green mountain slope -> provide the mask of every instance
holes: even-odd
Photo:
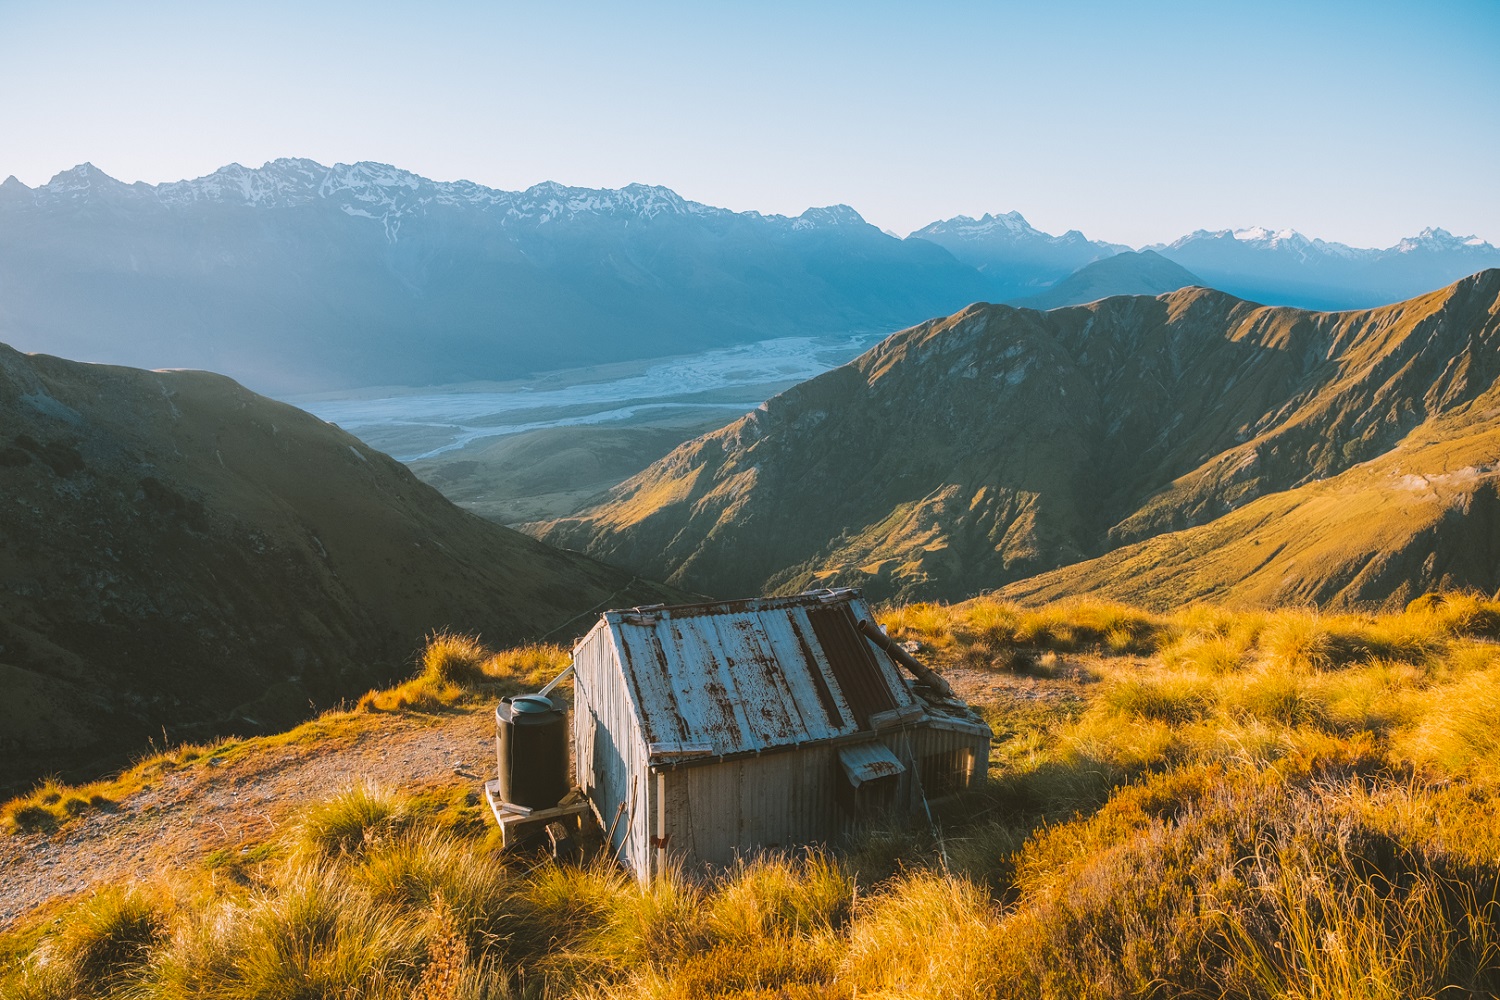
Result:
[[[1215,519],[1267,495],[1330,477],[1387,453],[1427,420],[1460,410],[1492,389],[1500,368],[1500,271],[1487,271],[1420,298],[1373,310],[1328,314],[1259,306],[1210,289],[1188,288],[1155,298],[1123,297],[1046,312],[981,305],[894,335],[851,364],[789,390],[752,415],[677,449],[576,517],[535,526],[542,537],[689,588],[728,595],[838,583],[863,585],[875,597],[961,597]]]
[[[251,393],[227,378],[200,372],[150,372],[23,355],[0,345],[0,690],[0,785],[12,785],[45,772],[122,761],[150,737],[175,739],[283,725],[405,672],[425,633],[442,626],[479,632],[498,644],[549,634],[566,638],[571,620],[599,604],[659,600],[663,592],[585,558],[560,552],[459,510],[397,463],[307,413]]]

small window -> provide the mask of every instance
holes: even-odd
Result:
[[[883,743],[871,742],[842,748],[838,755],[842,780],[839,790],[839,800],[846,810],[860,817],[872,817],[892,811],[897,803],[901,779],[907,768]]]
[[[972,748],[958,748],[926,754],[921,758],[920,771],[924,792],[929,799],[943,797],[967,790],[971,784],[974,768],[974,752]]]

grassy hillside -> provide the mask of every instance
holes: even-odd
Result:
[[[1500,744],[1492,725],[1500,704],[1500,604],[1463,594],[1427,595],[1401,614],[1324,616],[1302,611],[1232,612],[1204,605],[1161,616],[1114,604],[1078,603],[1027,609],[993,600],[893,608],[881,616],[894,635],[913,640],[987,714],[996,732],[990,786],[920,830],[875,830],[846,852],[760,858],[706,880],[679,875],[639,887],[603,861],[569,868],[498,850],[467,783],[417,796],[362,787],[305,805],[299,821],[233,854],[207,857],[159,877],[58,901],[0,935],[0,988],[14,997],[895,997],[1419,997],[1493,995],[1500,989]],[[489,659],[462,646],[437,650],[423,679],[366,700],[366,714],[485,710],[494,690],[542,667],[536,656]]]
[[[1500,271],[1487,271],[1417,299],[1376,310],[1330,314],[1262,307],[1208,289],[1189,288],[1155,298],[1123,297],[1047,312],[979,305],[893,336],[852,363],[782,393],[757,412],[677,449],[575,516],[536,526],[539,536],[688,588],[726,596],[854,584],[879,597],[957,599],[1248,510],[1255,500],[1322,482],[1379,459],[1393,471],[1411,456],[1420,473],[1448,434],[1465,435],[1480,490],[1498,460],[1483,439],[1500,414]],[[1268,570],[1286,577],[1277,594],[1358,595],[1361,600],[1398,600],[1403,587],[1420,590],[1444,578],[1390,573],[1359,581],[1359,563],[1272,557]],[[1374,553],[1391,524],[1349,519],[1348,547]],[[1249,599],[1238,565],[1200,585],[1202,593]],[[1447,578],[1458,586],[1494,587],[1493,569],[1459,560]],[[1219,524],[1219,543],[1249,522],[1242,517]],[[1439,517],[1434,530],[1442,536],[1462,521]],[[1134,599],[1174,600],[1167,588]],[[1462,529],[1439,546],[1466,546]],[[1399,475],[1384,491],[1405,490]]]
[[[1070,594],[1088,593],[1167,609],[1187,601],[1232,601],[1242,605],[1309,604],[1329,608],[1385,605],[1399,607],[1416,595],[1434,589],[1474,584],[1492,594],[1500,585],[1500,429],[1493,418],[1496,394],[1491,392],[1455,414],[1420,426],[1390,453],[1331,478],[1259,498],[1206,524],[1122,547],[1102,557],[1034,576],[1002,588],[1001,595],[1029,602],[1055,600]]]
[[[146,749],[148,738],[201,739],[213,733],[276,730],[393,677],[430,630],[452,626],[507,644],[556,631],[600,604],[660,600],[665,591],[582,557],[557,551],[459,510],[391,459],[305,412],[252,393],[227,378],[202,372],[150,372],[23,355],[0,345],[0,631],[0,790],[58,770],[108,770]]]

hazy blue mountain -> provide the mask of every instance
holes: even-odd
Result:
[[[1041,310],[1084,304],[1117,295],[1160,295],[1190,286],[1206,284],[1202,279],[1153,251],[1146,250],[1138,252],[1128,251],[1090,263],[1037,295],[1014,300],[1009,304]]]
[[[372,162],[331,166],[286,158],[252,170],[234,164],[200,179],[158,185],[124,184],[85,163],[32,190],[13,178],[0,185],[0,335],[26,350],[147,367],[193,367],[225,372],[268,391],[500,378],[553,367],[662,355],[775,336],[897,328],[986,297],[985,279],[934,244],[887,236],[845,205],[810,210],[795,218],[734,212],[687,201],[666,188],[634,185],[617,190],[591,190],[546,183],[521,192],[498,191],[468,182],[438,182]]]
[[[1129,250],[1127,246],[1089,240],[1074,229],[1060,236],[1054,236],[1035,230],[1018,211],[997,215],[986,214],[977,220],[963,215],[933,223],[911,234],[908,240],[923,240],[938,244],[959,260],[979,270],[986,277],[988,297],[993,301],[1007,301],[1036,294],[1090,263]]]
[[[1373,307],[1398,302],[1435,289],[1482,270],[1500,266],[1500,250],[1475,236],[1456,237],[1442,229],[1429,228],[1386,249],[1361,249],[1307,237],[1294,230],[1248,229],[1195,232],[1172,243],[1149,248],[1190,270],[1211,286],[1260,303],[1335,310]]]
[[[1238,230],[1198,230],[1171,243],[1146,247],[1193,273],[1204,284],[1259,303],[1325,310],[1368,308],[1394,303],[1444,286],[1479,271],[1500,266],[1500,250],[1475,236],[1459,237],[1432,227],[1387,249],[1360,249],[1308,237],[1294,231],[1251,228]],[[931,224],[908,237],[934,242],[987,276],[989,299],[1033,306],[1032,299],[1084,266],[1130,249],[1121,245],[1089,240],[1075,230],[1056,237],[1037,231],[1017,212],[972,219],[964,215]]]
[[[714,208],[651,185],[599,191],[546,183],[515,193],[464,182],[437,182],[387,165],[284,159],[253,169],[231,164],[203,178],[157,185],[122,183],[85,163],[32,190],[12,177],[0,185],[0,336],[24,350],[145,367],[190,367],[225,372],[260,390],[282,393],[389,384],[426,384],[513,377],[547,369],[684,353],[772,337],[893,330],[982,301],[1012,301],[1036,297],[1079,269],[1129,249],[1071,232],[1056,237],[1036,231],[1017,212],[933,223],[904,240],[882,232],[846,206],[810,209],[796,218]],[[1326,308],[1366,306],[1402,300],[1500,262],[1500,250],[1433,229],[1387,250],[1357,250],[1284,232],[1195,233],[1157,251],[1210,285],[1258,302]]]

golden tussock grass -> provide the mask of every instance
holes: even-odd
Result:
[[[448,632],[438,632],[430,636],[419,658],[418,672],[415,677],[391,689],[369,692],[358,701],[358,710],[371,712],[436,711],[485,699],[537,689],[560,673],[571,660],[568,651],[557,645],[533,644],[494,653],[482,645],[476,637]]]
[[[232,880],[208,869],[67,903],[0,938],[0,953],[16,957],[0,981],[4,996],[259,997],[833,998],[908,997],[1438,997],[1500,994],[1500,650],[1491,637],[1497,604],[1469,595],[1444,595],[1397,614],[1320,616],[1303,610],[1237,612],[1199,607],[1160,617],[1100,602],[1027,609],[989,601],[895,609],[881,618],[898,638],[916,638],[936,664],[1004,675],[1010,687],[979,707],[996,731],[989,784],[968,798],[938,806],[933,827],[874,829],[843,849],[757,856],[719,874],[674,872],[642,885],[605,859],[569,868],[500,849],[466,790],[417,795],[360,786],[310,806]],[[548,646],[494,655],[459,638],[443,655],[463,658],[415,677],[434,698],[480,699],[543,682],[562,666]]]

